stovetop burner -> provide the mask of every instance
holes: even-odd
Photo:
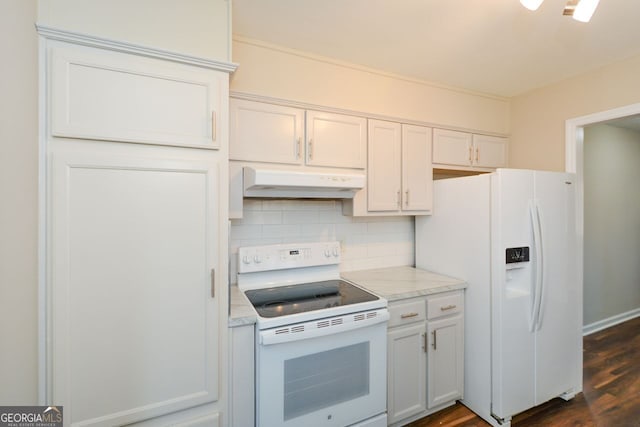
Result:
[[[250,290],[244,291],[247,297],[261,317],[271,318],[324,309],[378,300],[378,297],[360,288],[342,280],[329,280],[317,282]]]

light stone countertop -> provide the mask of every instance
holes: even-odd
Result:
[[[342,278],[352,282],[384,298],[389,302],[466,288],[467,284],[462,280],[407,266],[403,266],[341,273]],[[255,324],[257,320],[257,313],[242,291],[236,286],[230,286],[230,310],[228,326],[235,327]]]
[[[235,327],[247,325],[254,325],[257,321],[257,313],[242,291],[239,290],[237,286],[233,285],[229,289],[230,305],[230,310],[228,324],[229,327]]]
[[[466,288],[467,284],[462,280],[407,266],[402,266],[340,273],[342,277],[386,299],[390,302],[399,300]]]

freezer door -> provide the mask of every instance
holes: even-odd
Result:
[[[536,405],[547,401],[567,391],[571,393],[578,391],[582,367],[581,345],[582,341],[580,319],[582,305],[577,280],[574,178],[573,174],[535,171],[535,202],[539,219],[542,251],[542,292],[535,326],[536,332]]]
[[[531,204],[534,194],[533,171],[502,169],[492,176],[491,219],[492,247],[492,308],[492,413],[499,418],[508,418],[535,405],[535,333],[532,326],[535,280],[534,273],[537,260],[535,247],[533,241],[533,228],[531,218]],[[506,248],[529,248],[529,261],[506,264]]]

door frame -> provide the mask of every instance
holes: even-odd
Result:
[[[576,229],[578,237],[577,248],[578,253],[577,268],[577,277],[580,283],[584,284],[584,161],[584,127],[591,125],[640,114],[640,103],[636,103],[625,106],[599,112],[566,120],[565,125],[565,171],[576,174]],[[612,325],[602,325],[599,329],[587,328],[583,327],[583,336]],[[584,305],[583,293],[581,285],[580,297]],[[580,323],[583,323],[582,310]],[[627,319],[618,319],[617,323]]]

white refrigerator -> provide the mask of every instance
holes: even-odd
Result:
[[[498,169],[495,173],[439,180],[434,183],[433,216],[416,217],[416,267],[465,279],[468,284],[465,294],[465,359],[464,404],[494,426],[509,426],[512,416],[556,397],[569,399],[582,390],[582,287],[577,270],[577,234],[575,220],[575,178],[573,174],[552,172],[507,169]]]

